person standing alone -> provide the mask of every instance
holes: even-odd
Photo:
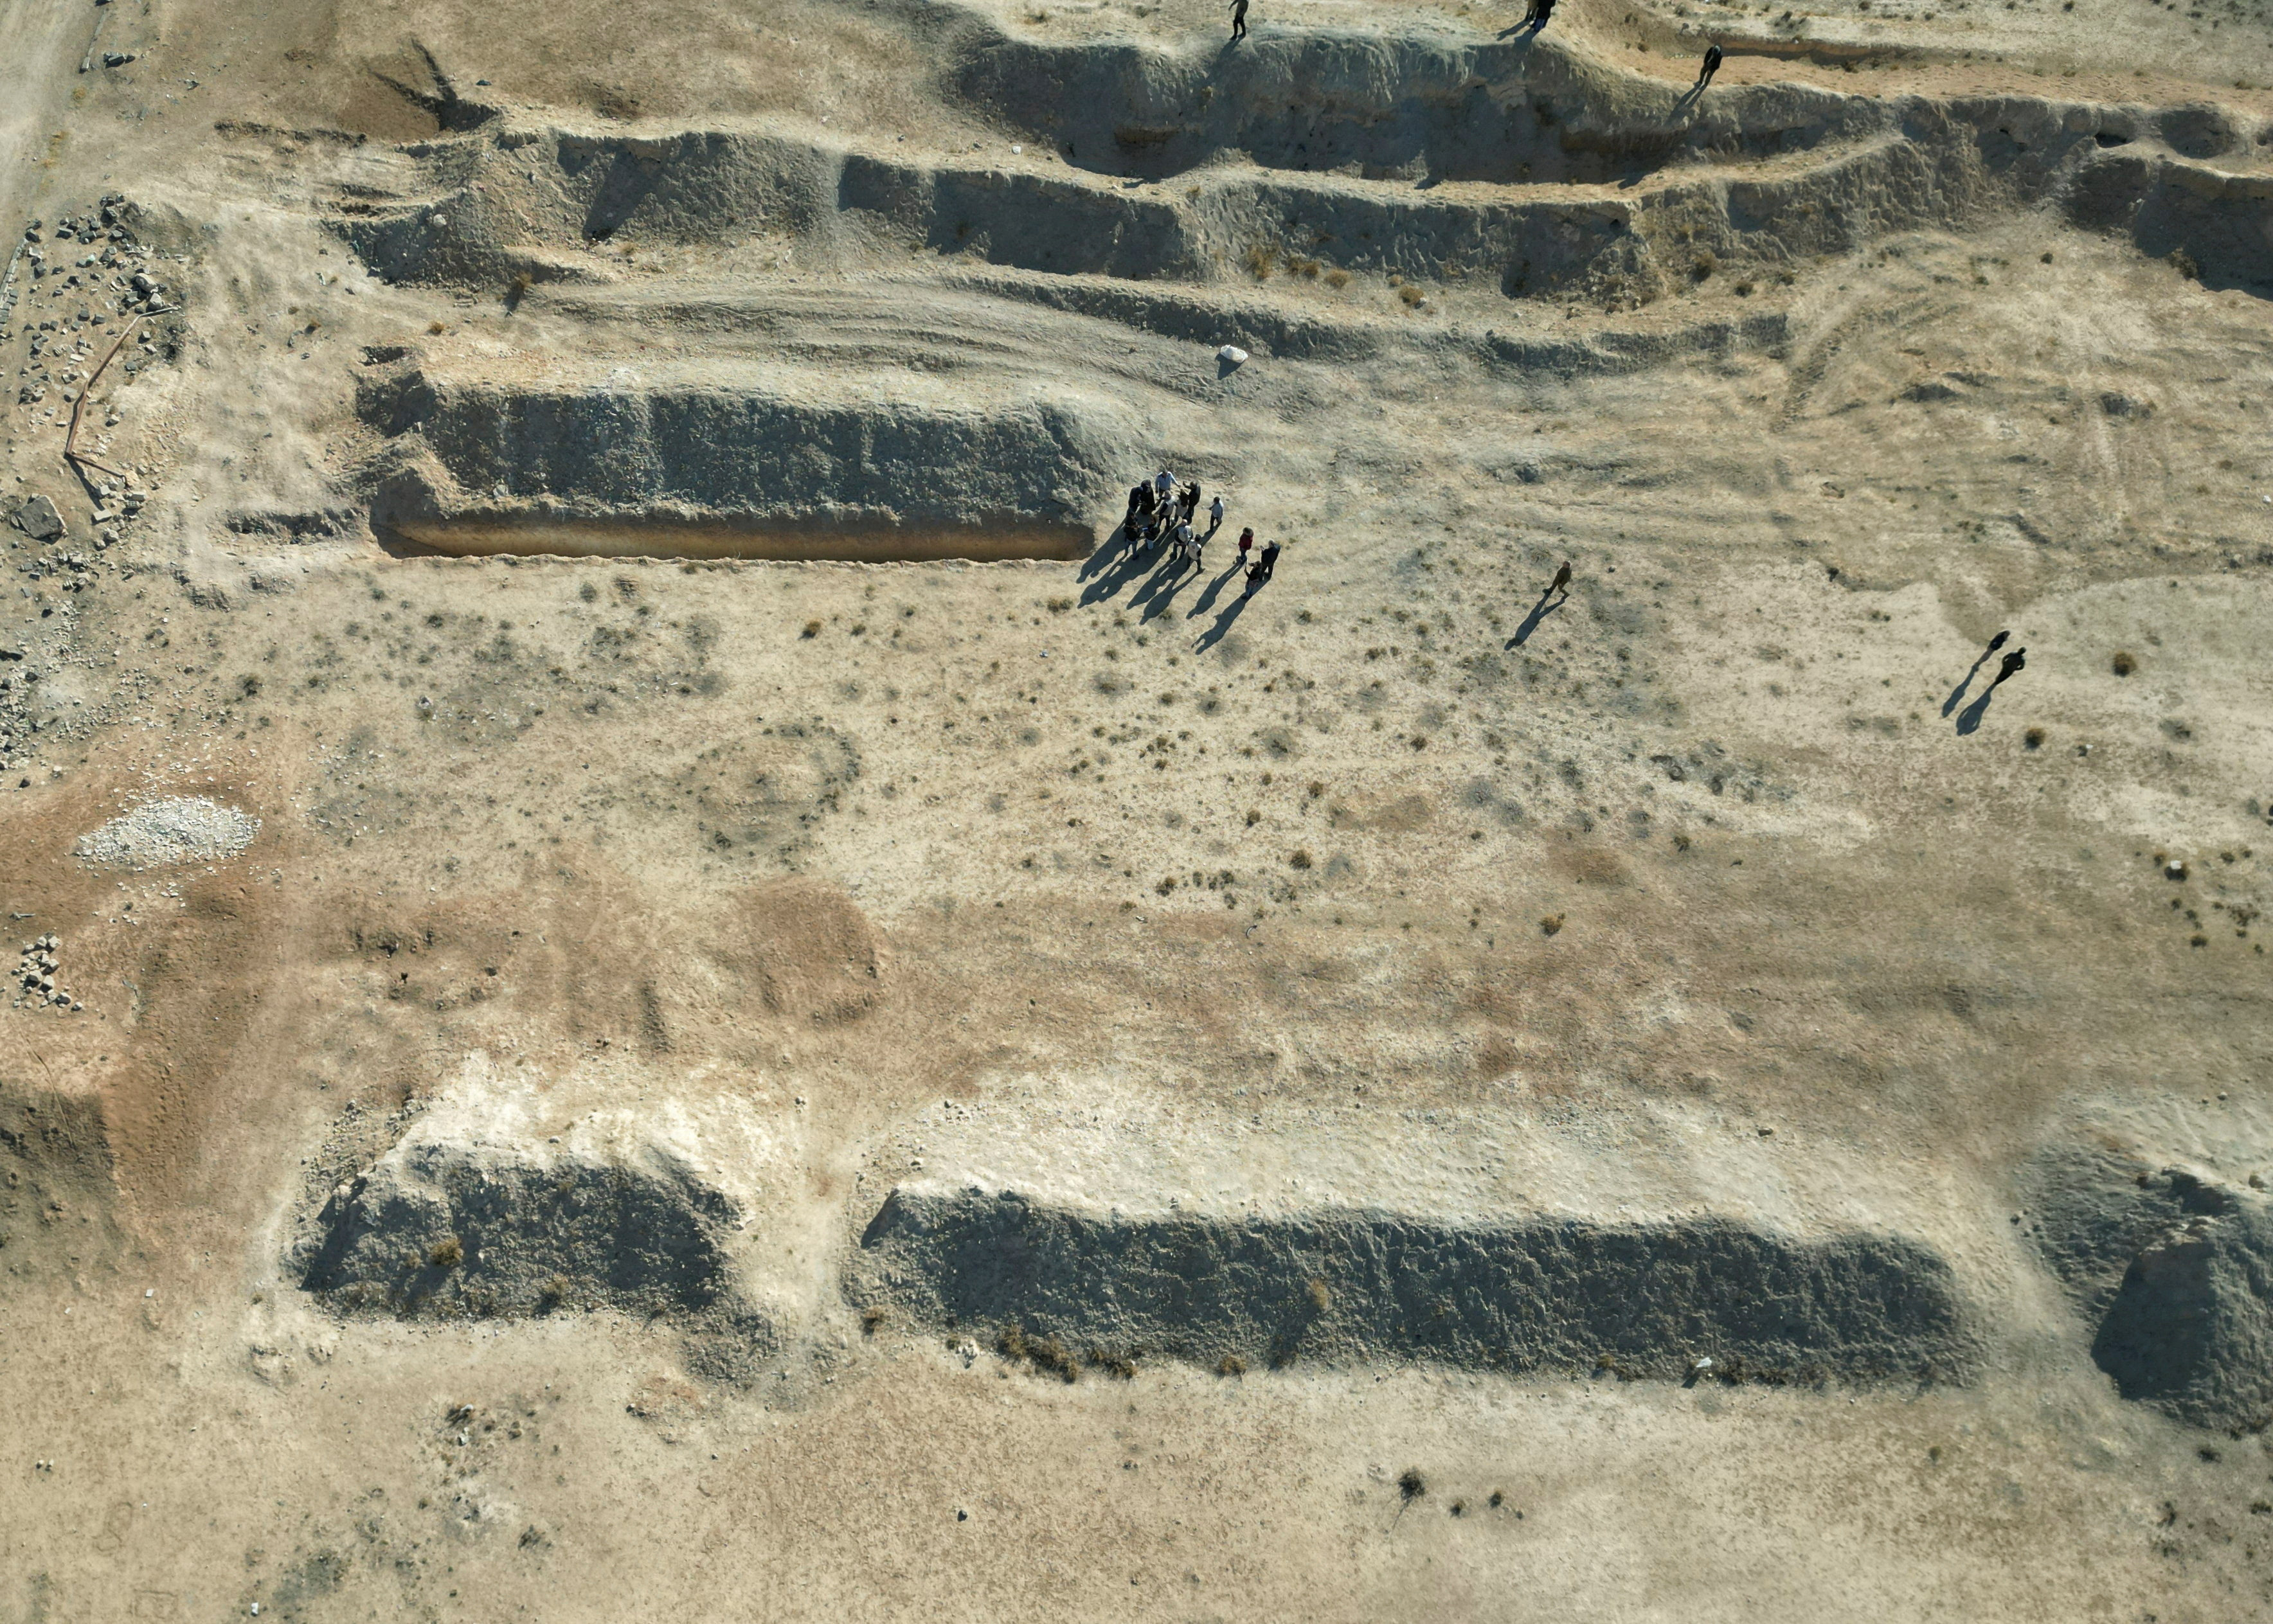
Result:
[[[1244,39],[1248,32],[1246,19],[1249,10],[1249,0],[1233,0],[1231,10],[1232,26],[1230,37],[1234,41]]]

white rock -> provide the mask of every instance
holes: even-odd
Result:
[[[72,851],[80,860],[105,866],[138,868],[226,859],[242,854],[260,830],[259,819],[201,797],[176,797],[149,802],[127,812],[77,841]]]
[[[1244,363],[1249,358],[1249,352],[1235,346],[1227,344],[1221,347],[1217,352],[1218,359],[1235,365]]]

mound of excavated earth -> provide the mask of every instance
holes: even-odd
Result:
[[[935,1325],[1016,1328],[1106,1362],[1163,1354],[1204,1363],[1282,1366],[1298,1359],[1423,1358],[1482,1369],[1590,1371],[1677,1378],[1699,1367],[1774,1381],[1954,1378],[1972,1361],[1962,1305],[1946,1261],[1902,1238],[1849,1235],[1803,1242],[1721,1222],[1616,1226],[1564,1219],[1469,1227],[1381,1213],[1326,1213],[1278,1222],[1181,1215],[1140,1218],[1051,1209],[1009,1193],[927,1187],[895,1190],[865,1234],[881,1299]]]

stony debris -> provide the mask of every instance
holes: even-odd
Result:
[[[84,1006],[58,984],[57,938],[50,932],[24,945],[17,969],[18,995],[13,1002],[13,1007],[51,1008],[60,1012],[79,1011]]]
[[[14,521],[34,542],[47,543],[64,537],[66,528],[64,520],[51,499],[44,495],[34,495],[24,502],[15,512]]]
[[[174,797],[146,803],[108,822],[75,842],[73,855],[83,861],[108,867],[139,869],[231,859],[245,851],[261,827],[259,819],[203,797]]]

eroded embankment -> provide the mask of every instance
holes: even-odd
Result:
[[[2125,1147],[2052,1146],[2034,1158],[2024,1181],[2038,1218],[2029,1233],[2089,1329],[2091,1358],[2126,1398],[2149,1403],[2180,1419],[2204,1426],[2255,1430],[2273,1420],[2273,1201],[2194,1167],[2160,1164]]]
[[[391,440],[371,474],[374,525],[438,550],[778,558],[1076,558],[1091,544],[1084,515],[1112,500],[1121,472],[1142,459],[1133,438],[1109,411],[1061,400],[975,409],[941,399],[845,397],[819,378],[800,390],[782,369],[726,368],[627,384],[608,376],[531,383],[440,372],[407,363],[366,380],[361,412]]]
[[[1134,42],[1043,43],[988,33],[973,35],[955,56],[944,79],[948,97],[989,121],[1052,146],[1072,165],[1110,175],[1165,177],[1234,157],[1269,168],[1384,181],[1599,184],[1629,179],[1683,160],[1755,161],[1890,133],[1896,123],[1887,104],[1796,84],[1726,86],[1701,102],[1663,82],[1616,71],[1551,38],[1508,41],[1317,31],[1254,38],[1234,51],[1171,51]]]
[[[339,1313],[526,1315],[566,1308],[605,1306],[649,1314],[709,1309],[731,1291],[720,1237],[741,1215],[717,1192],[666,1170],[563,1160],[540,1165],[444,1144],[429,1144],[383,1162],[333,1193],[316,1218],[319,1235],[302,1261],[302,1285]]]
[[[1723,1373],[1780,1380],[1962,1380],[1977,1363],[1976,1341],[1952,1270],[1924,1245],[1898,1236],[1851,1232],[1800,1240],[1719,1219],[1639,1224],[1539,1218],[1477,1225],[1365,1211],[1332,1211],[1277,1220],[1178,1215],[1134,1219],[1037,1203],[1009,1193],[908,1186],[895,1191],[866,1231],[851,1290],[858,1303],[990,1336],[1005,1328],[1106,1362],[1159,1354],[1212,1366],[1419,1358],[1510,1371],[1614,1367],[1627,1374],[1676,1378],[1708,1356]]]
[[[1031,271],[1211,283],[1288,266],[1491,281],[1510,297],[1570,295],[1631,303],[1673,295],[1714,266],[1782,267],[1852,251],[1891,232],[1954,227],[2051,202],[2075,225],[2128,234],[2149,254],[2182,254],[2212,286],[2273,287],[2273,177],[2228,173],[2187,153],[2256,146],[2258,138],[2215,109],[2146,109],[2007,98],[1872,100],[1790,86],[1745,87],[1671,123],[1626,81],[1553,57],[1503,61],[1479,48],[1437,74],[1478,105],[1527,108],[1532,132],[1513,144],[1479,135],[1482,148],[1539,153],[1483,178],[1456,165],[1419,187],[1387,179],[1394,150],[1313,168],[1250,161],[1255,130],[1217,112],[1148,144],[1210,163],[1172,188],[1099,181],[1038,153],[1009,164],[975,165],[825,146],[758,128],[643,135],[500,125],[412,148],[432,190],[420,200],[343,199],[334,223],[377,271],[392,279],[512,288],[614,274],[596,249],[615,240],[728,247],[755,236],[795,239],[851,258],[889,244]],[[1411,144],[1390,133],[1410,95],[1369,71],[1323,87],[1290,69],[1294,94],[1357,138]],[[1129,118],[1152,103],[1153,73],[1200,70],[1130,48],[1107,50]],[[1049,102],[1067,118],[1121,117],[1067,96]]]

